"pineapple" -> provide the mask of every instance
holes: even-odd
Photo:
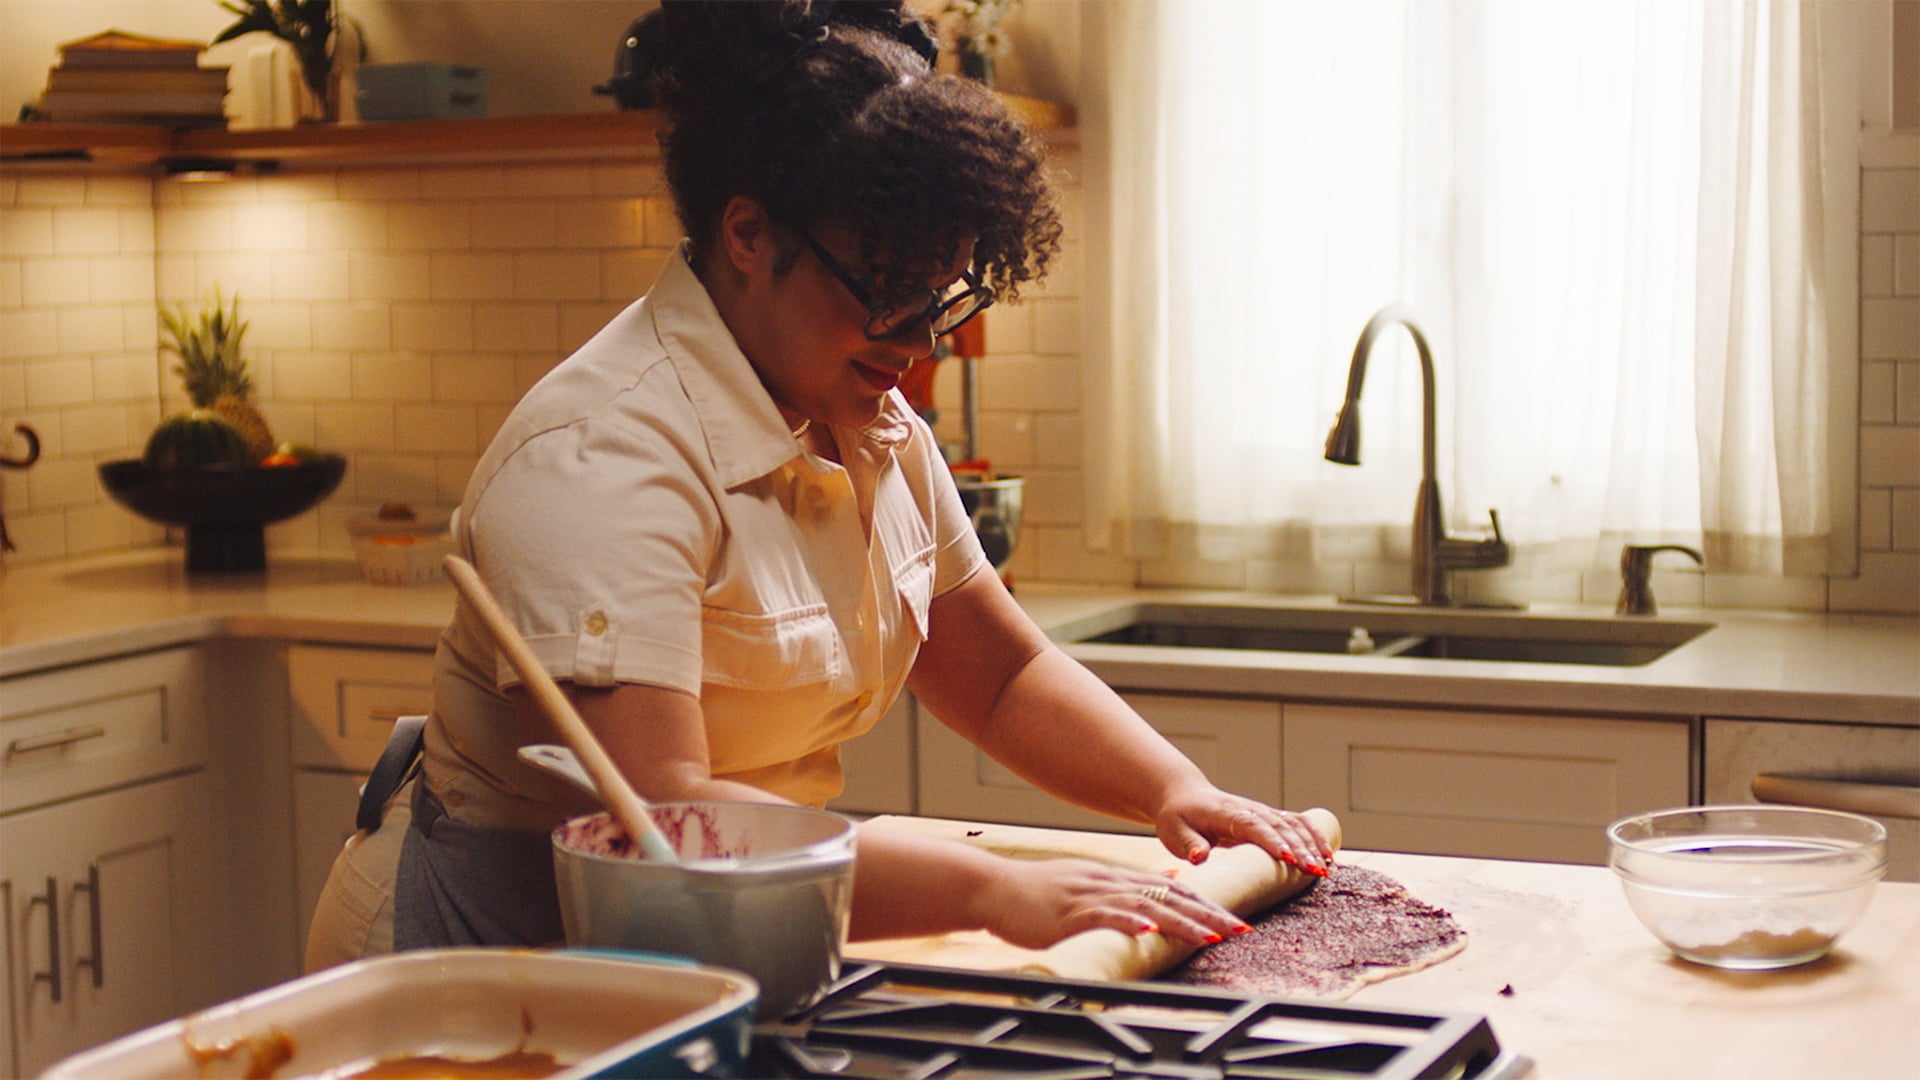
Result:
[[[217,288],[196,316],[182,303],[175,312],[160,310],[160,323],[168,339],[161,346],[181,360],[173,369],[195,406],[218,414],[240,430],[256,462],[273,452],[276,442],[268,425],[251,398],[252,382],[240,350],[248,324],[238,317],[238,296],[234,296],[230,305],[225,304]]]

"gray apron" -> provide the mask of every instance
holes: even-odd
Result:
[[[425,783],[414,784],[412,822],[401,848],[394,893],[394,950],[474,945],[544,947],[564,939],[549,833],[480,828],[453,822]]]
[[[368,834],[380,829],[382,812],[395,792],[412,780],[411,821],[401,845],[393,889],[393,950],[470,946],[548,946],[563,940],[549,833],[472,827],[454,822],[419,774],[425,717],[406,717],[399,722],[363,790],[356,825]]]

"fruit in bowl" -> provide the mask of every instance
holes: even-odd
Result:
[[[252,400],[252,379],[241,349],[249,323],[240,318],[237,294],[227,304],[216,287],[196,315],[183,304],[170,311],[162,308],[159,317],[164,337],[161,348],[179,358],[173,370],[197,410],[206,410],[228,421],[244,440],[250,462],[257,462],[274,453],[276,442],[264,417]]]
[[[339,487],[348,463],[339,455],[324,455],[316,459],[282,467],[224,464],[154,468],[139,458],[102,463],[98,469],[106,492],[118,503],[149,521],[186,528],[186,568],[192,573],[262,570],[265,566],[264,526],[308,511]]]
[[[116,502],[149,521],[186,528],[188,572],[251,571],[265,567],[264,526],[309,510],[338,487],[347,466],[344,458],[290,442],[277,442],[251,396],[252,380],[240,349],[248,324],[240,318],[238,297],[226,301],[216,289],[197,314],[183,305],[159,315],[163,349],[179,359],[173,370],[194,406],[164,420],[151,432],[141,458],[103,463],[98,469],[105,489]]]
[[[167,418],[150,434],[141,459],[147,467],[158,470],[182,468],[237,467],[252,464],[254,457],[244,434],[228,420],[211,410],[196,409]]]
[[[1681,958],[1713,967],[1748,970],[1790,967],[1821,958],[1864,912],[1886,867],[1886,829],[1871,818],[1844,812],[1775,805],[1730,805],[1681,808],[1626,817],[1609,826],[1610,864],[1622,884],[1630,908],[1651,933]]]

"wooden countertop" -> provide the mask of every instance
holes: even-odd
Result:
[[[1909,1076],[1920,1049],[1920,885],[1881,883],[1864,918],[1826,958],[1802,967],[1773,972],[1724,972],[1676,959],[1635,920],[1610,869],[1598,867],[1369,852],[1342,852],[1340,860],[1391,875],[1420,898],[1449,910],[1470,935],[1466,950],[1433,968],[1363,988],[1351,1001],[1382,1006],[1485,1014],[1504,1048],[1534,1060],[1538,1077],[1733,1078],[1841,1076],[1870,1079]],[[1068,848],[1078,840],[1090,855],[1154,866],[1165,854],[1151,838],[1054,831]],[[887,943],[873,951],[896,961],[991,967],[991,951],[944,947],[935,940],[918,953]]]
[[[1067,649],[1109,683],[1125,688],[1286,699],[1523,709],[1605,715],[1727,716],[1920,726],[1920,618],[1685,609],[1660,617],[1713,622],[1717,627],[1647,666],[1612,667],[1074,644]],[[189,577],[178,549],[154,548],[52,564],[17,566],[0,571],[0,677],[222,635],[431,649],[452,613],[454,594],[449,584],[403,587],[368,585],[346,554],[275,552],[265,573]],[[1042,627],[1062,639],[1146,601],[1329,608],[1331,599],[1249,593],[1022,584],[1016,596]],[[1610,617],[1606,610],[1539,606],[1536,613]]]
[[[1920,1056],[1920,885],[1881,882],[1866,916],[1825,959],[1799,968],[1772,972],[1725,972],[1676,959],[1635,920],[1611,871],[1605,868],[1381,853],[1349,853],[1347,860],[1396,877],[1420,898],[1450,910],[1470,934],[1468,949],[1433,969],[1365,988],[1352,1000],[1378,1005],[1453,1009],[1487,1014],[1504,1046],[1535,1060],[1540,1077],[1906,1077]]]

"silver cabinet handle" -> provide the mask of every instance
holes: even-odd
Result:
[[[8,744],[5,753],[10,758],[16,755],[64,747],[92,739],[104,737],[106,733],[104,726],[90,725],[42,735],[11,740]]]
[[[1802,806],[1905,819],[1920,819],[1920,785],[1841,780],[1759,773],[1751,782],[1753,796],[1763,802]]]
[[[45,894],[32,896],[27,909],[44,905],[47,910],[47,941],[49,957],[49,966],[46,972],[32,971],[30,985],[44,982],[49,986],[51,1003],[58,1004],[63,1000],[63,990],[57,905],[58,897],[57,882],[53,876],[47,876]]]
[[[92,951],[91,956],[75,958],[75,967],[90,969],[93,988],[102,988],[104,979],[102,929],[102,903],[100,887],[100,872],[97,864],[90,864],[87,883],[73,885],[74,893],[85,892],[89,898],[90,927]]]

